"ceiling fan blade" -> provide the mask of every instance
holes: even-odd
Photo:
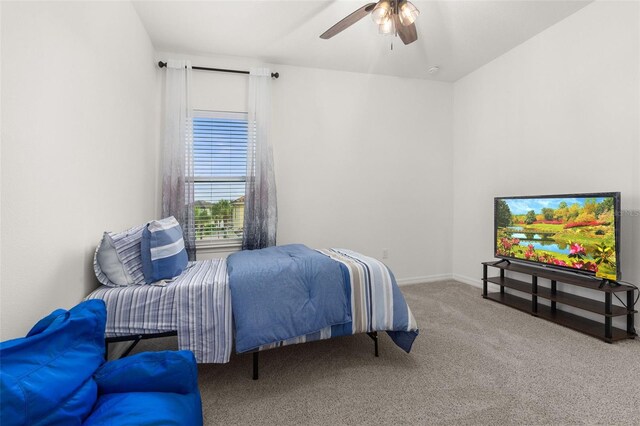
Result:
[[[349,15],[340,21],[330,28],[319,37],[323,39],[328,39],[336,35],[357,22],[370,13],[373,9],[377,3],[369,3],[360,8]]]
[[[403,43],[407,45],[417,40],[418,37],[416,28],[415,23],[411,23],[410,25],[406,26],[402,25],[397,15],[394,15],[394,21],[396,30]]]

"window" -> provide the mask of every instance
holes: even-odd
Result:
[[[206,242],[217,244],[239,243],[242,238],[244,219],[244,204],[247,150],[247,113],[239,113],[204,111],[194,111],[193,122],[193,155],[195,180],[194,184],[195,190],[194,210],[196,233],[196,242],[201,245]]]

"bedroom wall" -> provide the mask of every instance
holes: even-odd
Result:
[[[462,79],[454,84],[454,206],[453,271],[457,279],[479,286],[480,262],[493,259],[493,197],[500,195],[526,195],[610,191],[622,191],[622,242],[620,263],[625,280],[640,284],[640,142],[640,5],[636,2],[596,1]]]
[[[313,247],[347,247],[382,260],[384,247],[388,249],[389,257],[385,260],[401,282],[421,282],[442,277],[450,273],[452,183],[451,178],[452,142],[451,137],[451,84],[421,80],[291,67],[279,67],[283,80],[274,92],[274,156],[278,175],[279,239],[282,243],[302,241]]]
[[[2,174],[1,172],[2,154],[2,102],[0,101],[0,231],[2,226]],[[2,98],[2,2],[0,2],[0,99]],[[2,279],[2,263],[0,260],[0,297],[1,297]],[[0,240],[0,259],[2,258],[2,245]],[[0,329],[2,324],[0,317]],[[0,239],[1,241],[1,231],[0,233]],[[0,309],[1,307],[1,299],[0,301]]]
[[[21,336],[40,318],[56,308],[74,306],[96,286],[92,265],[93,252],[104,230],[122,230],[156,216],[158,212],[157,185],[158,71],[154,64],[154,49],[131,3],[125,2],[68,2],[64,3],[2,2],[2,62],[1,79],[2,143],[1,176],[2,187],[0,340]]]
[[[452,147],[451,125],[452,115],[452,84],[280,65],[271,68],[280,72],[281,78],[273,81],[273,99],[272,136],[277,185],[279,217],[278,244],[301,242],[313,247],[347,247],[381,259],[383,249],[388,249],[389,257],[385,260],[402,283],[418,282],[450,276],[452,182],[451,175]],[[244,76],[194,71],[194,108],[232,110],[245,107],[246,91],[248,78]],[[157,58],[190,58],[194,65],[246,69],[260,62],[248,58],[207,57],[161,52]],[[201,257],[220,256],[201,252]]]

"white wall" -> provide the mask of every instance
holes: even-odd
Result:
[[[424,280],[450,274],[452,182],[451,84],[437,82],[279,65],[272,65],[272,70],[280,72],[280,78],[273,81],[272,139],[275,163],[279,213],[278,244],[301,242],[313,247],[346,247],[382,259],[382,249],[388,249],[389,258],[385,260],[401,281]],[[194,71],[194,108],[245,111],[248,76]],[[205,57],[163,52],[158,54],[158,59],[187,58],[196,66],[248,69],[259,62],[248,58]],[[200,258],[212,256],[201,252]]]
[[[104,230],[122,230],[158,215],[157,185],[158,75],[152,45],[131,4],[127,2],[4,3],[2,12],[2,142],[1,309],[0,340],[24,335],[35,321],[55,308],[74,306],[97,285],[91,266],[93,252]]]
[[[0,101],[0,229],[1,231],[2,224],[1,215],[2,217],[2,175],[1,171],[2,157],[2,114],[2,102]],[[1,101],[2,95],[2,2],[0,2],[0,99]],[[2,295],[1,293],[2,283],[2,262],[0,261],[0,299]],[[2,251],[1,236],[1,232],[0,233],[0,260],[2,259]],[[0,316],[0,330],[2,326],[2,321]],[[1,298],[0,300],[0,309],[1,307]]]
[[[455,83],[454,88],[454,216],[453,271],[457,278],[476,283],[481,271],[480,262],[493,258],[493,197],[500,195],[525,195],[611,191],[622,191],[622,208],[631,214],[640,211],[640,75],[640,9],[637,2],[598,2],[586,7]],[[640,283],[640,215],[627,215],[622,218],[621,266],[624,280]]]
[[[380,259],[384,248],[389,250],[389,258],[384,260],[400,280],[422,281],[450,273],[452,183],[451,84],[335,71],[278,66],[282,78],[274,84],[273,137],[278,189],[279,227],[279,243],[302,242],[312,247],[346,247]]]

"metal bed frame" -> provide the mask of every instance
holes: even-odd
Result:
[[[105,338],[105,360],[108,356],[109,344],[120,342],[131,342],[127,348],[119,357],[119,359],[126,357],[141,340],[165,337],[177,336],[177,331],[170,331],[168,332],[149,334],[139,334],[124,336],[120,336]],[[259,376],[259,355],[260,351],[251,352],[253,360],[252,367],[252,380],[258,380]],[[374,341],[374,353],[375,357],[379,357],[378,335],[376,331],[365,333]]]
[[[119,357],[119,359],[126,357],[134,348],[141,340],[145,340],[149,339],[165,337],[177,336],[177,331],[169,331],[167,332],[148,334],[140,334],[121,336],[111,337],[105,338],[105,358],[109,357],[108,356],[109,346],[110,343],[126,342],[130,341],[131,343],[127,348]]]

